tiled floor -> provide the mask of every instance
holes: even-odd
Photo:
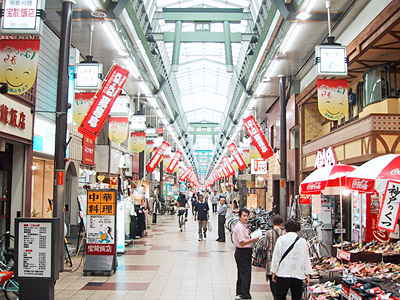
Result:
[[[144,239],[137,240],[133,246],[129,246],[125,254],[118,257],[119,266],[116,272],[111,277],[95,276],[83,276],[82,266],[75,272],[62,272],[56,286],[56,300],[73,299],[117,300],[174,299],[190,300],[194,299],[211,300],[226,300],[235,298],[236,266],[233,255],[233,247],[227,231],[227,243],[216,243],[217,216],[212,214],[211,219],[214,230],[208,234],[207,239],[201,242],[197,241],[197,224],[190,215],[185,232],[179,232],[177,217],[168,215],[158,217],[158,225],[151,226],[148,236]],[[253,299],[273,299],[265,279],[264,269],[253,268],[251,292]],[[78,260],[73,267],[79,265]]]

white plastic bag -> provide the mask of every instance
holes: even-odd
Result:
[[[209,231],[212,231],[212,226],[210,222],[208,222],[207,225]]]

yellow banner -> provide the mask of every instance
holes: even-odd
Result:
[[[146,136],[145,132],[132,132],[130,136],[130,147],[131,151],[138,153],[140,153],[144,151],[146,147]]]
[[[93,98],[95,95],[95,93],[75,93],[75,100],[73,104],[73,118],[75,125],[79,126],[87,113],[92,104],[94,99]]]
[[[118,144],[122,143],[127,139],[128,135],[128,126],[129,124],[128,117],[109,117],[109,139],[113,142]]]
[[[344,118],[348,111],[348,101],[347,80],[317,80],[318,98],[318,108],[321,115],[330,120],[336,121]]]

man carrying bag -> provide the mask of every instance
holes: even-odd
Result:
[[[286,234],[278,238],[274,251],[271,264],[272,279],[276,284],[276,295],[274,296],[275,300],[285,300],[289,287],[292,295],[292,300],[299,300],[302,298],[303,280],[306,280],[306,284],[308,285],[310,281],[310,275],[313,271],[311,266],[311,262],[309,257],[308,246],[306,240],[298,236],[301,226],[299,222],[294,220],[288,220],[285,225]]]

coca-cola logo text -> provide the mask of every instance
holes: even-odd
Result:
[[[321,189],[321,182],[317,182],[315,183],[309,183],[307,186],[307,190],[316,190]]]
[[[372,233],[373,233],[373,237],[376,241],[380,243],[384,243],[389,241],[389,235],[387,231],[378,229],[374,229]]]
[[[352,187],[357,189],[366,190],[368,189],[368,181],[366,180],[354,179],[352,183]]]
[[[392,175],[396,175],[399,176],[400,174],[400,169],[396,168],[396,169],[391,170],[390,174]]]

